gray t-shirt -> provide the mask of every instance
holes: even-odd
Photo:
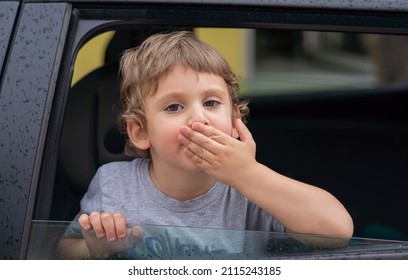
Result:
[[[198,228],[264,231],[283,232],[285,228],[281,223],[268,213],[251,202],[233,188],[218,182],[206,193],[196,198],[186,201],[178,201],[167,196],[155,186],[149,174],[149,165],[150,159],[138,158],[129,162],[115,162],[104,165],[99,168],[81,202],[81,211],[74,220],[75,222],[81,213],[90,213],[94,211],[103,212],[119,212],[124,213],[128,226],[143,225],[155,225]],[[216,241],[212,239],[210,244],[195,244],[196,247],[205,248],[209,246],[215,250],[222,251],[218,243],[225,243],[226,240]],[[177,236],[177,243],[184,245],[191,242],[190,237],[183,241]],[[169,236],[169,230],[173,232],[178,230],[168,228],[164,234],[158,234],[160,236]],[[145,231],[144,239],[154,236]],[[67,233],[74,234],[76,230],[72,227]],[[156,235],[157,228],[153,227]],[[202,241],[202,237],[198,238]]]

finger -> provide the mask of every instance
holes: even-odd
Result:
[[[216,133],[214,128],[211,133],[206,129],[206,134],[199,132],[201,131],[197,131],[185,126],[180,129],[179,142],[185,146],[191,149],[194,153],[198,153],[200,156],[204,156],[203,151],[206,150],[214,154],[216,153],[217,149],[219,149],[222,143],[218,142],[219,134]],[[191,144],[194,143],[195,145]],[[206,135],[212,135],[211,136]]]
[[[210,162],[213,158],[215,156],[214,153],[199,145],[180,134],[178,139],[181,144],[185,146],[185,150],[184,151],[187,157],[191,158],[192,159],[198,163],[200,163],[204,160],[208,162]]]
[[[143,230],[141,227],[137,226],[130,228],[127,229],[127,234],[126,238],[118,240],[119,241],[120,241],[122,245],[125,250],[129,248],[134,245],[135,242],[143,236]]]
[[[202,168],[205,168],[211,165],[211,162],[206,159],[191,151],[189,148],[185,148],[184,152],[186,155],[188,157],[198,166]]]
[[[121,213],[115,213],[114,215],[113,213],[113,218],[115,226],[116,233],[117,237],[122,239],[126,237],[127,233],[127,226],[125,216]]]
[[[136,227],[129,228],[128,231],[128,237],[134,240],[136,240],[142,237],[144,233],[143,229],[139,226],[134,226]]]
[[[197,126],[197,130],[195,130],[189,127],[185,126],[183,126],[180,130],[180,134],[184,136],[190,140],[196,143],[200,143],[210,145],[213,143],[216,143],[217,136],[214,132],[210,133],[206,129],[205,132],[206,132],[204,135],[204,129],[198,129],[199,126]]]
[[[238,133],[239,137],[242,142],[253,141],[253,138],[251,133],[247,127],[242,121],[240,118],[236,118],[234,122],[234,126]]]
[[[87,230],[87,231],[92,229],[92,226],[90,222],[89,217],[87,214],[83,214],[79,217],[78,221],[82,229]]]
[[[241,142],[245,143],[252,151],[255,155],[256,149],[256,144],[254,139],[253,138],[251,133],[247,127],[242,121],[241,119],[236,119],[234,123],[235,127],[236,130],[239,136]]]
[[[222,144],[227,144],[231,136],[226,134],[223,132],[213,127],[197,122],[192,124],[191,129],[204,135],[216,142]]]
[[[114,219],[112,214],[107,212],[105,212],[101,214],[101,219],[102,225],[104,229],[106,235],[106,239],[109,241],[115,241],[117,238],[115,228],[115,224]]]
[[[95,233],[98,238],[103,238],[105,235],[105,231],[102,225],[100,214],[99,212],[92,212],[89,216],[89,220],[91,224],[93,229],[94,229]]]

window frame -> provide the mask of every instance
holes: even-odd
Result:
[[[225,4],[204,5],[195,3],[174,4],[154,3],[149,4],[131,3],[127,2],[119,7],[113,3],[108,3],[72,1],[66,40],[56,83],[45,140],[44,149],[39,149],[43,154],[38,183],[36,191],[34,208],[27,208],[25,234],[28,238],[29,222],[34,219],[39,220],[48,219],[51,206],[58,150],[61,134],[65,109],[73,71],[73,67],[78,50],[88,39],[102,32],[118,28],[125,28],[129,26],[144,26],[153,25],[158,26],[195,27],[265,28],[283,30],[325,31],[376,33],[408,35],[408,18],[405,11],[398,12],[390,10],[374,11],[339,9],[331,10],[313,7],[308,9],[298,6],[292,8],[281,5],[272,6],[252,5],[240,5],[232,6]],[[27,240],[21,251],[20,256],[25,256]]]

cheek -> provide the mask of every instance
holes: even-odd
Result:
[[[171,147],[175,144],[173,143],[178,143],[178,137],[180,133],[179,132],[181,126],[177,126],[166,123],[167,124],[162,124],[161,126],[157,127],[151,135],[151,140],[156,146],[160,145],[162,148],[166,149]]]
[[[221,117],[219,116],[211,121],[210,121],[213,127],[231,136],[232,136],[233,122],[233,118],[229,112],[227,112]]]
[[[226,134],[232,136],[232,123],[231,121],[227,121],[221,122],[220,121],[212,126],[219,131],[221,131]]]

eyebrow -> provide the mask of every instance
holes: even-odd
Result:
[[[209,94],[213,93],[225,95],[229,96],[229,90],[225,91],[222,89],[218,87],[213,87],[215,88],[210,88],[204,91],[205,94]]]
[[[157,101],[165,101],[169,99],[177,99],[182,97],[186,94],[185,93],[178,91],[171,91],[169,92],[165,92],[163,95],[163,96],[158,97]]]
[[[229,91],[225,91],[222,89],[218,87],[213,87],[200,92],[200,95],[209,95],[213,94],[213,95],[229,97]],[[186,94],[185,92],[177,91],[168,91],[170,92],[165,92],[163,95],[165,96],[158,97],[157,101],[164,101],[166,100],[175,98],[176,99],[184,97]]]

